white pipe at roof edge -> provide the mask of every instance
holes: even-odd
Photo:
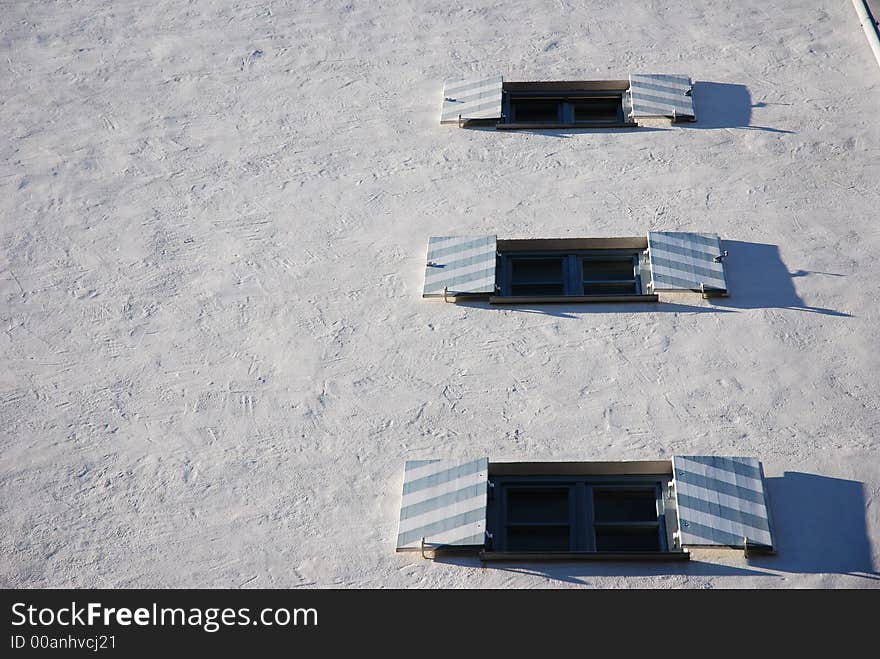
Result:
[[[878,28],[872,19],[865,0],[852,0],[853,4],[858,15],[864,31],[879,66],[880,64],[880,34],[878,34]]]

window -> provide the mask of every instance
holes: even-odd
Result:
[[[659,476],[603,476],[562,477],[530,476],[490,477],[490,496],[488,510],[490,552],[538,553],[583,552],[617,554],[667,552],[669,547],[663,493],[663,477]]]
[[[502,86],[501,118],[496,127],[508,129],[536,127],[601,127],[633,125],[628,116],[628,81],[604,81],[550,82],[505,82]]]
[[[595,249],[539,251],[517,250],[505,251],[499,249],[501,277],[500,295],[516,298],[620,298],[643,295],[641,271],[643,267],[641,249]]]
[[[512,550],[525,551],[541,550],[546,551],[567,551],[571,549],[573,528],[571,507],[574,499],[571,495],[571,487],[535,486],[533,487],[512,487],[506,490],[505,546]]]
[[[621,462],[491,462],[485,457],[410,460],[405,463],[396,550],[420,552],[426,558],[453,551],[477,554],[483,561],[600,560],[688,560],[690,547],[719,547],[742,548],[746,555],[774,552],[774,541],[762,466],[758,458],[721,456],[674,456],[670,459]]]
[[[593,506],[593,527],[597,551],[659,551],[662,547],[658,510],[662,505],[659,495],[659,487],[634,488],[624,487],[604,488],[600,487],[592,489]]]
[[[469,299],[487,300],[491,304],[521,305],[526,304],[567,303],[655,302],[659,300],[658,291],[678,292],[697,291],[705,297],[728,294],[724,263],[727,254],[717,234],[651,231],[644,237],[499,239],[496,235],[461,235],[433,236],[429,238],[425,265],[423,297],[441,298],[448,302]]]
[[[578,259],[582,274],[583,295],[629,295],[638,294],[641,290],[639,279],[639,259],[637,254],[628,254],[616,255],[596,253]]]
[[[535,126],[616,126],[625,125],[623,105],[623,92],[581,92],[569,90],[539,92],[533,91],[520,92],[510,91],[505,93],[505,104],[506,110],[502,123],[506,123],[508,128]]]
[[[628,80],[506,82],[500,75],[445,81],[440,120],[441,124],[455,124],[459,126],[493,126],[498,129],[635,127],[643,120],[669,119],[673,122],[695,120],[692,95],[693,83],[688,75],[677,74],[630,74]]]
[[[566,278],[564,273],[568,265],[564,257],[548,257],[524,255],[509,258],[511,272],[510,281],[511,295],[566,295]]]

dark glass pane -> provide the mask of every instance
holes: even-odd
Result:
[[[513,259],[512,264],[512,271],[511,294],[516,295],[562,295],[564,291],[562,270],[563,266],[563,259]]]
[[[547,259],[516,259],[512,260],[512,275],[514,283],[562,283],[562,260],[555,258],[549,258]]]
[[[657,520],[656,495],[654,490],[609,490],[593,489],[593,495],[594,515],[597,522],[620,522],[653,521]]]
[[[597,98],[575,99],[571,102],[574,108],[574,118],[576,122],[609,121],[618,121],[621,104],[620,98]]]
[[[635,282],[620,284],[594,284],[590,282],[584,282],[584,295],[633,295],[637,293]]]
[[[584,259],[583,263],[584,281],[590,281],[626,280],[634,278],[634,263],[631,257],[616,259]]]
[[[514,99],[512,103],[513,105],[513,120],[518,123],[541,122],[559,122],[559,117],[558,110],[559,106],[559,102],[554,100],[532,99]]]
[[[507,527],[507,538],[506,551],[570,551],[569,526],[536,526],[532,527],[524,526],[522,527]]]
[[[514,296],[547,296],[564,295],[563,284],[552,285],[554,284],[534,284],[532,285],[513,285],[511,288],[511,294]]]
[[[596,541],[596,551],[660,551],[659,528],[654,528],[595,527]]]
[[[558,522],[568,525],[569,519],[568,488],[527,489],[523,488],[508,488],[507,493],[507,522]]]

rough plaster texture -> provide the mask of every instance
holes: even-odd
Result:
[[[2,2],[0,17],[0,447],[0,586],[316,587],[877,587],[880,564],[880,340],[878,302],[880,238],[880,75],[850,3],[802,0],[723,2],[483,2],[88,2]],[[404,460],[487,455],[494,460],[608,460],[670,457],[674,453],[754,455],[763,460],[778,530],[780,556],[747,563],[739,553],[711,551],[684,565],[519,565],[482,569],[472,561],[432,562],[393,552]],[[688,295],[653,305],[488,309],[419,299],[427,237],[452,233],[494,233],[507,238],[640,235],[649,229],[715,231],[726,241],[731,298],[713,303]],[[495,132],[438,126],[440,92],[447,77],[499,72],[511,80],[624,78],[632,71],[689,73],[696,81],[697,124],[656,130]]]

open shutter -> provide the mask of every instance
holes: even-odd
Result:
[[[397,546],[397,551],[416,550],[421,549],[423,537],[426,547],[484,547],[485,541],[488,477],[488,458],[464,461],[444,460],[406,461]]]
[[[500,119],[502,114],[502,93],[503,79],[501,75],[491,77],[452,81],[448,81],[444,84],[443,99],[441,114],[441,124],[452,123],[459,123],[459,117],[463,120],[478,119]]]
[[[667,232],[648,232],[648,246],[651,271],[651,286],[654,291],[677,291],[688,290],[701,291],[709,295],[727,295],[727,286],[723,263],[725,255],[722,251],[719,237],[714,234]]]
[[[674,488],[678,517],[681,546],[722,546],[746,549],[746,541],[751,548],[773,549],[773,541],[761,463],[755,458],[739,457],[691,456],[674,456],[672,460],[674,476]]]
[[[495,292],[495,281],[497,246],[496,236],[484,236],[429,237],[423,297],[437,297],[473,294],[489,294]]]
[[[637,120],[641,117],[669,117],[678,120],[695,121],[695,114],[692,95],[692,84],[690,78],[685,75],[644,74],[630,74],[630,88],[633,118]]]

